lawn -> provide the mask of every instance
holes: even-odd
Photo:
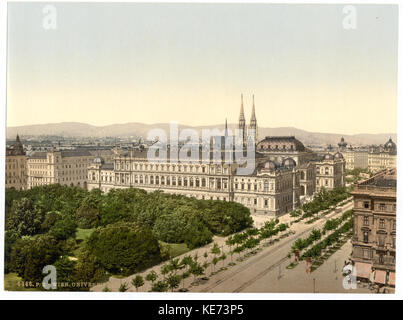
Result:
[[[178,244],[168,243],[162,241],[158,241],[162,249],[162,247],[166,247],[170,254],[171,258],[181,255],[191,250],[183,243]]]
[[[85,229],[77,228],[76,237],[77,240],[84,240],[88,238],[92,233],[95,229],[94,228],[90,229]]]
[[[4,290],[9,291],[37,291],[43,289],[41,288],[26,288],[24,287],[19,283],[23,280],[15,273],[7,273],[9,274],[4,274]]]

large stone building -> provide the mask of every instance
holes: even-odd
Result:
[[[374,172],[380,171],[384,169],[391,168],[396,168],[397,160],[397,148],[395,143],[394,143],[391,138],[382,146],[371,147],[368,156],[368,169]]]
[[[6,155],[5,186],[7,188],[14,188],[18,190],[22,190],[27,188],[27,159],[25,151],[23,146],[18,135],[17,135],[15,143],[10,148],[6,148]]]
[[[243,175],[237,173],[238,163],[226,163],[225,156],[229,152],[233,155],[234,150],[221,149],[221,159],[217,164],[210,153],[210,161],[205,162],[201,160],[191,163],[180,161],[176,163],[171,162],[169,158],[164,161],[155,163],[147,158],[147,149],[132,149],[128,150],[116,149],[113,163],[107,163],[100,157],[96,158],[88,169],[88,189],[99,188],[106,193],[113,188],[122,188],[137,187],[148,191],[163,190],[164,192],[184,195],[209,200],[235,201],[244,204],[253,212],[277,216],[284,214],[298,207],[300,203],[300,172],[294,159],[290,156],[277,159],[272,159],[266,154],[255,152],[255,165],[252,173]],[[250,140],[256,148],[256,137],[249,137],[245,119],[243,101],[241,96],[241,107],[239,121],[239,127],[244,148]],[[255,135],[258,131],[253,98],[251,121],[249,127]],[[218,141],[223,141],[227,133],[227,128],[224,136],[212,139],[213,144]],[[312,176],[308,169],[308,175]]]
[[[354,199],[354,232],[352,242],[353,246],[352,259],[354,261],[357,272],[357,277],[367,279],[382,285],[395,286],[396,224],[396,186],[397,182],[396,169],[385,169],[367,180],[355,185],[354,191],[352,192]]]
[[[322,188],[331,189],[345,186],[345,161],[343,155],[339,152],[334,154],[328,153],[323,156],[321,160],[316,161],[316,191],[318,191]]]
[[[352,170],[357,168],[364,169],[368,169],[373,172],[380,171],[387,168],[396,168],[397,154],[397,149],[396,145],[391,138],[383,145],[366,147],[366,148],[359,147],[353,148],[351,146],[347,148],[343,137],[339,144],[339,152],[341,152],[346,162],[346,169]]]
[[[64,150],[60,151],[54,150],[55,151],[41,152],[35,152],[30,155],[27,161],[28,173],[28,188],[42,185],[55,184],[74,186],[87,187],[87,169],[95,157],[92,153],[87,150]]]
[[[242,135],[243,147],[250,143],[255,144],[255,164],[253,172],[243,175],[237,173],[238,163],[226,163],[224,154],[233,153],[234,150],[221,149],[221,160],[217,164],[210,156],[210,161],[205,162],[200,160],[193,163],[177,162],[171,162],[169,158],[157,163],[147,158],[148,153],[146,149],[115,149],[114,163],[109,163],[101,157],[97,157],[88,168],[88,190],[98,188],[105,192],[109,191],[114,188],[124,188],[135,187],[150,191],[161,190],[165,192],[179,194],[194,197],[198,199],[206,199],[239,202],[250,208],[251,212],[278,216],[291,211],[300,205],[300,196],[313,195],[316,189],[316,170],[317,166],[323,167],[323,174],[328,182],[324,187],[331,188],[344,185],[344,160],[341,154],[337,154],[330,159],[317,162],[317,155],[307,148],[293,136],[273,137],[268,137],[256,144],[256,136],[250,137],[246,125],[244,110],[243,99],[241,95],[241,106],[238,127]],[[253,98],[252,113],[249,127],[255,135],[258,131]],[[221,146],[227,136],[227,126],[225,126],[225,135],[211,138],[213,145],[219,141]]]
[[[207,200],[235,201],[241,203],[250,208],[252,212],[263,213],[275,216],[284,214],[299,206],[299,196],[300,188],[298,171],[292,159],[287,159],[281,164],[262,158],[258,154],[257,165],[252,175],[236,175],[237,164],[227,164],[224,160],[220,163],[215,163],[212,159],[208,164],[202,161],[195,163],[170,163],[169,158],[166,162],[152,163],[147,159],[147,150],[117,150],[113,164],[105,164],[102,158],[96,158],[88,169],[88,190],[98,188],[105,192],[109,191],[113,188],[122,188],[137,187],[148,191],[163,190],[164,192],[184,195]]]

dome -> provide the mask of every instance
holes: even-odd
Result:
[[[264,163],[264,169],[270,170],[274,170],[279,166],[273,161],[270,160]]]
[[[385,144],[384,147],[387,149],[396,149],[396,144],[392,141],[391,137]]]
[[[93,161],[94,164],[102,164],[100,165],[104,164],[104,159],[101,157],[95,157]]]
[[[343,155],[339,152],[337,152],[334,156],[335,159],[344,159]]]
[[[324,156],[323,160],[334,160],[334,156],[329,153],[328,153]]]
[[[294,159],[290,158],[287,158],[283,160],[282,165],[285,167],[292,167],[296,166],[296,163]]]

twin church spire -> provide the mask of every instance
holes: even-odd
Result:
[[[243,136],[242,137],[244,145],[245,147],[247,143],[247,137],[248,133],[247,131],[244,111],[243,94],[241,94],[241,104],[239,120],[239,130],[241,130]],[[255,111],[255,106],[254,95],[252,95],[252,110],[250,122],[248,129],[254,137],[253,137],[255,145],[256,146],[258,141],[257,140],[257,123]]]

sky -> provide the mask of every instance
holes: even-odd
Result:
[[[43,26],[45,3],[8,3],[7,126],[12,126],[64,122],[80,122],[95,125],[135,122],[152,124],[174,121],[188,125],[211,125],[238,122],[241,92],[244,97],[245,116],[248,124],[251,116],[252,94],[254,94],[258,127],[295,127],[309,131],[350,134],[397,132],[397,68],[398,10],[397,5],[356,5],[356,29],[343,29],[343,5],[217,4],[56,3],[56,29],[47,30]]]

